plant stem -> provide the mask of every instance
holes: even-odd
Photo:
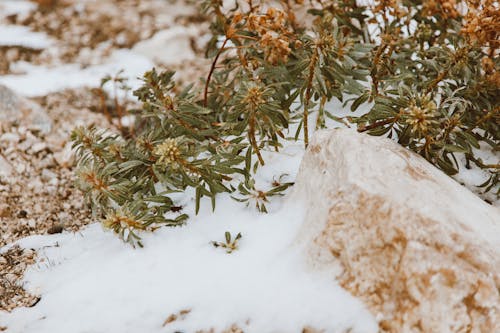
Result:
[[[396,122],[399,118],[399,116],[395,116],[397,117],[392,117],[387,119],[375,122],[369,125],[358,128],[358,132],[363,132],[371,130],[376,128],[382,126]]]
[[[316,129],[324,128],[325,127],[325,123],[324,108],[327,100],[327,96],[325,95],[324,94],[321,98],[319,111],[318,116],[316,123]]]
[[[309,73],[306,90],[305,94],[304,107],[303,119],[304,127],[304,137],[305,147],[307,147],[309,142],[308,135],[309,137],[308,124],[309,108],[309,104],[311,96],[312,84],[317,61],[318,59],[318,46],[316,46],[313,54],[311,60],[309,67]]]
[[[204,92],[204,97],[203,104],[206,108],[207,107],[208,101],[208,89],[211,79],[212,76],[216,66],[216,64],[220,56],[224,50],[225,46],[229,39],[230,38],[226,37],[221,47],[215,57],[213,62],[212,63],[205,85]]]
[[[254,149],[261,165],[265,164],[260,152],[260,151],[255,138],[255,120],[253,114],[252,115],[249,120],[249,126],[248,137],[253,149]]]

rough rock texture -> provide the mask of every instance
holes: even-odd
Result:
[[[20,96],[4,85],[0,85],[0,125],[16,123],[25,126],[31,130],[39,131],[45,134],[51,131],[52,125],[52,121],[45,111],[36,104]]]
[[[500,211],[484,202],[419,156],[390,140],[338,129],[318,133],[306,153],[296,182],[295,195],[307,205],[306,221],[301,231],[299,241],[306,244],[312,264],[319,268],[331,268],[343,287],[362,298],[379,320],[381,331],[405,333],[414,332],[500,332]]]

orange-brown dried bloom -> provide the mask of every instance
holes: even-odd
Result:
[[[291,53],[290,43],[287,18],[288,17],[284,11],[274,8],[269,8],[265,14],[260,14],[250,13],[247,18],[246,23],[246,28],[250,31],[256,33],[258,36],[258,42],[260,46],[264,51],[266,60],[272,64],[277,64],[281,62],[287,62],[289,54]]]

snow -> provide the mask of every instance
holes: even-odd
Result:
[[[154,67],[154,63],[149,59],[134,53],[128,50],[116,50],[101,64],[91,66],[82,69],[79,64],[67,64],[52,68],[45,66],[36,66],[26,63],[17,66],[16,70],[23,70],[27,74],[20,74],[5,75],[0,77],[0,84],[3,84],[20,94],[29,97],[41,96],[68,88],[76,88],[82,86],[89,86],[94,87],[99,85],[102,78],[107,75],[114,75],[124,68],[123,76],[129,79],[128,84],[134,89],[139,88],[142,82],[140,79],[144,73]]]
[[[193,27],[175,26],[174,27],[160,31],[151,38],[140,42],[133,47],[133,51],[139,54],[143,55],[167,65],[170,64],[175,64],[179,62],[179,56],[181,55],[182,61],[187,61],[196,59],[196,57],[191,46],[190,38],[202,35],[202,31],[198,28]]]
[[[36,32],[31,31],[29,28],[23,26],[9,25],[0,25],[0,46],[20,46],[28,48],[37,49],[44,49],[52,45],[53,41],[44,33]]]
[[[36,4],[30,1],[16,0],[2,0],[0,3],[0,18],[6,17],[12,15],[22,15],[27,13],[36,8]]]
[[[43,66],[33,66],[26,63],[23,68],[28,74],[20,75],[7,75],[0,78],[0,83],[4,84],[22,95],[29,97],[39,96],[64,89],[69,88],[75,88],[81,86],[98,86],[102,78],[109,74],[115,74],[125,67],[123,76],[128,78],[130,86],[134,89],[138,88],[141,84],[140,78],[144,72],[151,69],[154,65],[149,59],[137,55],[127,50],[116,50],[105,63],[88,67],[82,70],[78,64],[61,65],[55,68],[50,68]],[[40,82],[45,82],[41,86]]]
[[[302,247],[296,244],[297,233],[303,221],[304,207],[290,198],[274,199],[269,207],[270,214],[260,214],[253,208],[232,200],[227,194],[218,196],[216,211],[212,212],[208,199],[204,201],[199,216],[194,216],[194,195],[189,191],[179,196],[178,200],[186,203],[185,212],[193,216],[185,227],[163,228],[152,234],[143,234],[144,248],[133,249],[95,223],[76,234],[66,233],[61,235],[28,237],[18,242],[20,246],[37,249],[40,260],[25,276],[27,290],[40,295],[41,299],[35,308],[18,308],[10,314],[0,313],[0,324],[9,327],[8,333],[107,332],[190,332],[213,328],[218,332],[236,323],[247,332],[299,332],[307,325],[331,332],[344,332],[351,327],[353,333],[366,333],[377,332],[376,321],[361,303],[338,285],[329,271],[312,271],[307,265]],[[294,180],[303,152],[302,143],[291,143],[280,153],[269,153],[266,166],[259,174],[259,180],[263,185],[279,172],[285,172]],[[237,250],[230,254],[211,245],[210,241],[223,241],[226,230],[234,236],[240,231],[243,235]],[[162,326],[167,317],[182,310],[192,310],[184,319]]]

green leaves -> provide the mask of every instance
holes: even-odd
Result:
[[[263,213],[267,213],[267,209],[265,204],[269,202],[269,198],[273,196],[280,196],[284,195],[284,191],[294,184],[290,182],[283,182],[283,179],[288,175],[284,174],[279,177],[279,180],[274,180],[269,190],[260,190],[255,187],[255,181],[252,179],[247,179],[239,184],[237,188],[240,196],[231,196],[234,200],[245,203],[246,203],[248,207],[252,203],[258,210]]]
[[[225,238],[225,242],[221,242],[213,241],[211,243],[215,248],[220,247],[225,249],[227,254],[229,254],[238,249],[239,241],[242,237],[241,233],[239,233],[233,238],[233,237],[230,232],[226,231],[224,236]]]
[[[171,194],[191,189],[194,193],[195,213],[199,212],[201,200],[208,199],[215,210],[217,194],[228,193],[237,200],[266,213],[269,197],[281,195],[293,184],[279,179],[263,189],[256,185],[254,177],[260,166],[265,164],[263,151],[279,151],[284,140],[299,138],[302,134],[307,145],[310,115],[317,112],[316,128],[325,128],[327,118],[347,124],[348,120],[358,125],[358,131],[387,136],[418,153],[450,175],[458,172],[457,156],[463,156],[492,175],[482,186],[487,191],[498,191],[498,163],[485,164],[476,155],[477,149],[488,146],[497,152],[500,138],[500,116],[498,76],[500,69],[500,58],[490,56],[497,51],[479,43],[473,43],[462,35],[462,17],[439,11],[424,11],[420,2],[401,2],[390,17],[383,17],[375,9],[357,4],[352,0],[318,2],[308,11],[314,18],[310,27],[301,26],[286,10],[267,9],[256,4],[250,8],[236,7],[228,11],[222,8],[222,1],[202,1],[203,12],[215,17],[211,27],[213,34],[207,53],[212,57],[212,68],[200,81],[203,88],[194,80],[186,86],[178,86],[172,71],[158,72],[154,69],[144,74],[143,86],[133,93],[143,105],[139,109],[130,111],[135,117],[135,126],[124,136],[95,128],[76,128],[71,135],[78,156],[79,184],[96,217],[103,219],[122,238],[135,244],[141,231],[153,231],[161,225],[176,226],[187,220]],[[359,114],[369,104],[370,111],[358,117],[341,117],[326,104],[334,98],[350,106],[350,110]],[[117,89],[128,89],[125,81],[119,76],[103,78],[102,85],[113,83]],[[292,124],[297,128],[293,138],[285,137]],[[221,37],[225,40],[223,49],[216,43]],[[416,23],[415,30],[407,22]]]

